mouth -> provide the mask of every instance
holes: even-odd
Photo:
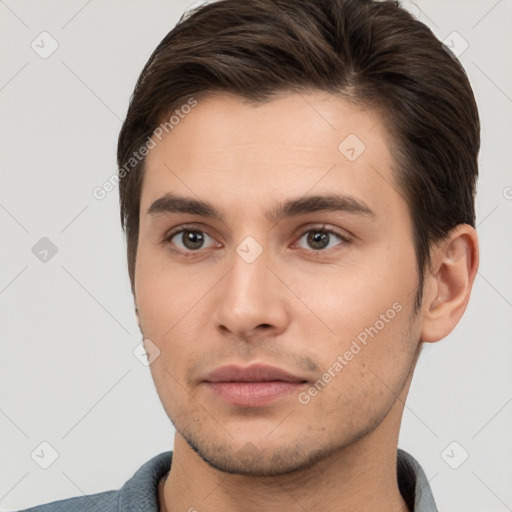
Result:
[[[259,364],[255,364],[247,367],[232,365],[224,366],[216,369],[209,374],[204,381],[208,389],[214,396],[231,405],[242,407],[257,407],[272,403],[277,400],[298,392],[308,381],[304,378],[290,373],[280,368]]]

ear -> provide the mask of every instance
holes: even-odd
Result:
[[[421,333],[421,340],[427,342],[436,342],[447,336],[456,326],[463,314],[469,301],[471,291],[478,268],[479,259],[478,240],[476,232],[472,226],[462,223],[452,230],[447,238],[443,240],[431,250],[431,271],[425,278],[424,298],[422,312],[423,319]]]

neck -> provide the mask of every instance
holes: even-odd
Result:
[[[174,512],[180,510],[194,511],[205,510],[212,512],[235,512],[240,510],[243,503],[243,510],[249,512],[259,512],[263,510],[270,512],[315,510],[347,512],[354,511],[409,512],[407,507],[398,489],[396,478],[396,455],[382,459],[380,454],[364,461],[360,459],[356,465],[346,461],[347,453],[334,454],[312,468],[291,474],[274,477],[252,477],[226,474],[210,468],[197,472],[197,464],[188,464],[183,452],[181,449],[174,451],[172,469],[168,479],[162,487],[161,512]]]
[[[242,509],[247,512],[315,511],[357,512],[410,512],[399,491],[397,479],[397,451],[398,437],[403,409],[413,372],[385,419],[373,430],[354,442],[322,459],[313,466],[278,476],[251,476],[225,473],[209,465],[195,452],[180,434],[176,433],[171,470],[165,482],[161,481],[160,512],[175,512],[183,510],[194,512],[205,510],[212,512],[236,512]]]
[[[354,511],[409,512],[399,491],[396,473],[396,459],[397,439],[382,439],[382,433],[376,430],[349,446],[323,459],[312,467],[282,475],[257,477],[224,473],[210,466],[200,458],[180,435],[176,434],[171,471],[161,488],[160,503],[160,512],[190,511],[229,512],[239,511],[243,502],[243,510],[249,512],[259,512],[263,510],[270,512],[315,510],[330,511]]]

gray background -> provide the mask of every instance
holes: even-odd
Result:
[[[1,250],[0,291],[2,337],[0,427],[2,450],[0,473],[0,509],[7,510],[120,487],[140,465],[156,454],[173,448],[173,429],[161,406],[148,370],[132,353],[141,341],[135,320],[119,220],[117,188],[100,201],[91,192],[116,172],[115,153],[117,137],[135,80],[154,47],[174,25],[190,1],[28,1],[0,0],[2,56],[0,77],[2,186],[0,198]],[[457,329],[447,339],[426,348],[420,360],[404,414],[400,444],[422,463],[441,511],[512,511],[512,244],[510,235],[512,222],[512,143],[512,69],[510,60],[512,0],[436,1],[409,2],[409,9],[432,28],[436,35],[461,51],[464,39],[470,46],[459,56],[470,77],[479,104],[483,128],[477,208],[482,261],[469,308]],[[59,252],[44,254],[45,245],[33,247],[44,237],[49,238]],[[52,40],[42,32],[46,30],[59,45],[53,54],[42,59],[40,53],[51,49]],[[51,449],[40,443],[48,442],[59,456],[47,470],[39,466],[51,461]]]

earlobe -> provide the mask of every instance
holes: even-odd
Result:
[[[471,291],[478,267],[478,241],[475,229],[467,224],[457,226],[451,231],[449,236],[434,247],[431,252],[432,271],[428,277],[431,293],[425,295],[426,302],[423,309],[423,318],[421,336],[422,341],[429,342],[438,341],[447,336],[456,326],[463,314],[469,301]]]

